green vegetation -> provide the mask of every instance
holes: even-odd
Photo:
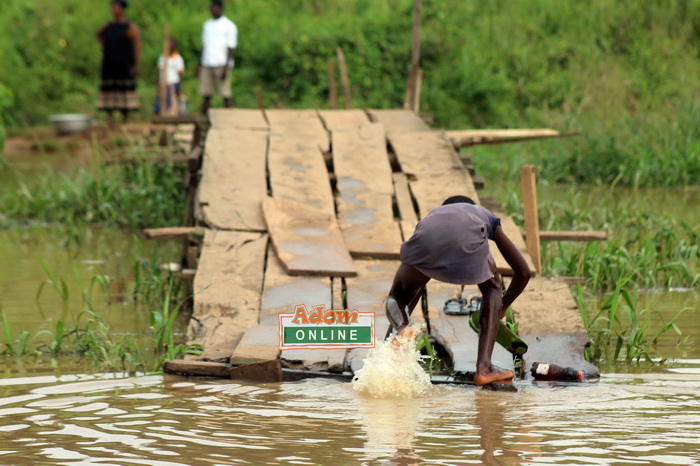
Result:
[[[686,0],[669,1],[597,0],[582,2],[551,0],[512,1],[506,0],[470,1],[444,0],[424,3],[422,65],[425,71],[422,93],[422,111],[435,113],[436,125],[451,128],[486,127],[550,127],[584,134],[579,137],[548,143],[494,150],[505,171],[524,162],[537,163],[545,180],[649,186],[695,185],[700,177],[700,135],[697,93],[700,88],[700,3]],[[402,104],[410,53],[413,0],[274,0],[251,2],[228,0],[226,13],[239,25],[240,36],[234,85],[237,106],[256,107],[256,89],[262,88],[265,106],[326,107],[328,91],[327,61],[333,58],[338,45],[345,51],[355,107],[396,107]],[[51,2],[8,0],[0,3],[0,81],[14,91],[17,100],[11,114],[21,124],[42,123],[51,112],[93,111],[101,54],[94,31],[110,18],[108,2],[97,8],[93,3],[58,0]],[[192,3],[153,0],[133,3],[127,14],[140,26],[144,39],[141,96],[145,114],[155,97],[156,61],[161,50],[163,25],[169,22],[189,68],[183,89],[194,109],[198,103],[193,72],[198,55],[202,22],[208,17],[207,2]]]
[[[44,329],[33,335],[22,329],[15,340],[13,330],[3,310],[2,317],[5,345],[0,354],[18,357],[32,355],[60,356],[79,355],[92,361],[98,370],[133,373],[160,371],[165,361],[182,357],[187,354],[196,354],[199,350],[198,346],[182,343],[175,335],[175,327],[179,312],[186,301],[181,281],[170,274],[164,276],[157,266],[148,261],[135,262],[135,283],[133,298],[142,308],[157,309],[149,312],[151,325],[146,335],[115,335],[93,305],[95,285],[106,294],[109,290],[109,276],[94,276],[87,288],[83,283],[78,273],[74,270],[74,277],[80,288],[85,309],[74,315],[72,324],[60,318],[52,330]],[[66,282],[62,279],[57,279],[48,267],[44,266],[49,281],[65,302],[68,298]],[[36,295],[41,295],[43,284]],[[35,343],[34,349],[30,348],[30,342]]]
[[[168,226],[180,221],[183,216],[186,192],[182,187],[184,174],[182,168],[174,165],[159,166],[146,160],[128,164],[98,165],[91,169],[79,168],[69,175],[52,173],[35,177],[29,180],[17,173],[17,181],[0,192],[0,212],[4,213],[0,220],[0,226],[4,223],[22,221],[60,222],[64,225],[74,225],[78,223],[89,223],[134,228]]]
[[[10,89],[0,84],[0,152],[2,151],[6,138],[6,125],[9,124],[11,120],[8,114],[9,109],[13,106],[13,95]]]
[[[602,362],[613,364],[619,361],[623,361],[628,364],[642,361],[652,364],[656,362],[653,358],[655,345],[660,337],[667,332],[672,330],[680,336],[682,332],[676,324],[677,319],[688,309],[683,309],[678,312],[668,321],[664,323],[662,315],[658,313],[659,317],[663,323],[659,329],[652,333],[648,327],[649,321],[646,315],[647,311],[639,308],[637,290],[632,294],[625,290],[630,278],[623,278],[616,283],[614,291],[604,302],[597,313],[592,318],[588,310],[581,286],[579,286],[576,298],[584,324],[592,341],[591,347],[586,348],[585,354],[588,360],[595,362]],[[679,338],[678,346],[687,343],[688,337]],[[657,362],[664,363],[665,358]]]

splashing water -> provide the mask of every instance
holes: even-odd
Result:
[[[416,350],[416,339],[424,329],[424,325],[414,322],[398,335],[394,334],[386,341],[377,343],[376,347],[372,349],[364,360],[363,368],[357,371],[352,382],[353,388],[360,393],[367,395],[373,398],[416,398],[427,394],[432,388],[430,377],[419,364],[421,357],[420,353]]]

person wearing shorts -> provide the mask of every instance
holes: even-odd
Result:
[[[231,75],[234,65],[234,56],[237,45],[238,30],[236,25],[230,19],[223,15],[223,0],[212,0],[210,7],[212,17],[203,24],[202,41],[203,46],[198,73],[199,81],[199,92],[203,97],[202,114],[206,114],[210,106],[212,96],[218,92],[223,98],[225,107],[229,108],[233,106],[233,101],[231,95]]]
[[[531,276],[531,271],[524,257],[505,234],[500,224],[500,219],[488,210],[475,204],[470,198],[463,196],[454,196],[445,200],[442,205],[431,210],[417,225],[412,237],[402,244],[400,251],[401,264],[396,273],[386,304],[386,314],[393,328],[399,333],[409,324],[409,317],[419,300],[427,283],[431,279],[458,285],[477,285],[482,295],[482,306],[475,381],[476,385],[485,385],[494,381],[512,379],[514,372],[492,366],[491,359],[496,337],[498,322],[505,314],[506,310],[523,291]],[[493,240],[514,274],[508,289],[502,295],[502,281],[489,250],[488,240]]]

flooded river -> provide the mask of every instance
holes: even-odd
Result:
[[[578,384],[518,382],[519,393],[491,392],[464,386],[434,386],[429,394],[414,400],[369,399],[353,391],[351,384],[325,380],[313,380],[276,384],[241,384],[225,380],[154,375],[138,377],[110,374],[95,375],[90,364],[75,357],[3,357],[0,384],[0,465],[58,464],[229,465],[252,464],[499,464],[696,464],[700,462],[700,301],[698,290],[662,290],[641,294],[642,307],[660,311],[667,319],[684,306],[690,309],[678,323],[691,344],[677,348],[678,336],[669,333],[659,341],[659,355],[676,361],[665,368],[631,367],[604,368],[600,382]],[[66,242],[66,233],[48,226],[0,231],[0,305],[17,335],[20,328],[34,333],[83,309],[75,274],[87,283],[95,275],[109,275],[111,290],[99,295],[94,304],[114,332],[138,335],[149,328],[147,310],[137,308],[128,297],[133,285],[133,262],[143,259],[176,263],[180,252],[178,243],[150,243],[131,233],[92,227],[80,232],[81,242]],[[39,285],[48,278],[43,264],[68,284],[67,300],[47,286],[39,299],[35,299]],[[695,221],[698,212],[684,190],[672,207]]]
[[[219,380],[193,379],[176,376],[149,376],[137,378],[101,378],[85,376],[6,378],[0,382],[0,463],[5,464],[128,464],[161,465],[213,464],[224,465],[259,464],[496,464],[695,464],[700,461],[700,367],[641,374],[605,374],[599,382],[579,385],[520,383],[520,393],[502,393],[462,387],[439,386],[423,398],[408,400],[383,400],[363,398],[352,390],[351,384],[317,379],[291,383],[248,385]]]

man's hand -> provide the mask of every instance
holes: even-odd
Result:
[[[140,66],[137,64],[133,66],[132,70],[132,74],[134,78],[137,78],[140,74]]]
[[[221,75],[221,80],[224,81],[226,80],[229,70],[229,68],[228,67],[224,67],[223,71]]]

